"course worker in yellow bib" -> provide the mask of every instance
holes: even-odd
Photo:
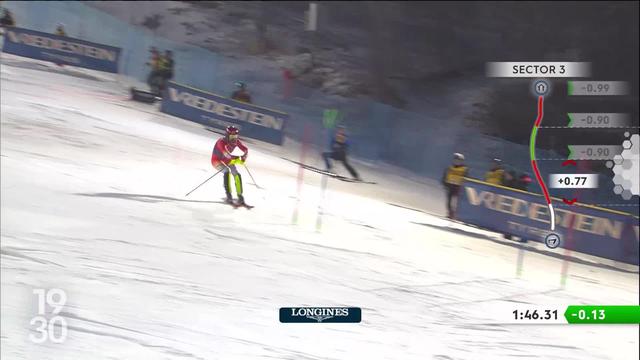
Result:
[[[455,219],[455,212],[461,187],[465,177],[468,173],[468,169],[464,163],[464,155],[456,152],[453,157],[453,163],[445,171],[442,180],[442,182],[447,192],[447,217],[451,219]]]
[[[493,165],[492,169],[485,174],[485,182],[495,185],[504,185],[504,180],[505,172],[501,160],[496,158],[497,159],[493,159]]]

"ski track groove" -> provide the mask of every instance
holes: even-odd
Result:
[[[0,250],[0,255],[21,259],[30,260],[30,261],[45,265],[53,265],[61,268],[65,268],[65,266],[52,261],[39,259],[37,258],[22,254],[18,251],[13,251],[11,248],[3,247]]]
[[[203,358],[191,353],[174,348],[162,345],[154,345],[150,343],[131,337],[107,332],[95,330],[86,329],[81,327],[76,326],[68,325],[67,328],[74,331],[102,337],[109,337],[130,342],[145,348],[163,350],[163,352],[169,355],[177,356],[194,359],[201,360],[208,360],[205,358]]]

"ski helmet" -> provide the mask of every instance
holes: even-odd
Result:
[[[463,154],[459,153],[454,153],[453,156],[454,160],[464,160],[465,158]]]
[[[226,129],[226,139],[231,142],[233,142],[237,141],[239,132],[239,130],[237,127],[233,126],[228,126]]]
[[[239,133],[239,129],[237,127],[233,126],[228,126],[226,129],[226,134],[229,135],[238,135]]]

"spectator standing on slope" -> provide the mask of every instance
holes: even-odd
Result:
[[[160,79],[160,84],[159,88],[160,94],[165,91],[168,81],[173,78],[174,66],[174,62],[171,50],[166,50],[164,55],[160,56],[158,64],[158,76]]]
[[[147,79],[147,83],[150,89],[150,93],[159,94],[159,81],[160,59],[160,53],[155,47],[151,47],[149,51],[150,53],[150,60],[146,63],[151,69]]]
[[[503,185],[504,177],[504,169],[502,165],[502,161],[496,157],[493,161],[493,166],[490,171],[485,174],[485,182],[495,185]]]
[[[516,184],[514,187],[519,190],[528,191],[528,187],[532,182],[533,180],[530,175],[526,173],[522,173],[518,179],[517,178]]]
[[[443,175],[442,183],[446,190],[447,194],[447,217],[454,220],[457,207],[460,190],[465,177],[468,173],[468,169],[464,162],[465,159],[463,154],[458,153],[454,153],[452,165],[448,166]]]
[[[252,103],[251,95],[248,92],[246,84],[242,82],[236,82],[236,84],[235,84],[238,88],[237,90],[232,93],[231,98],[234,100],[246,103]]]
[[[4,13],[2,17],[1,19],[0,17],[0,27],[4,28],[9,27],[14,27],[15,25],[15,20],[10,10],[6,9],[4,9]]]
[[[57,26],[55,33],[55,35],[62,36],[67,36],[64,26],[62,23],[59,23]]]
[[[503,178],[502,185],[512,188],[516,188],[518,180],[517,176],[517,172],[515,170],[511,170],[509,171],[505,171],[503,175]]]

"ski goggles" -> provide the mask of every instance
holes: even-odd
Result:
[[[229,135],[228,136],[229,140],[234,141],[238,140],[238,135],[236,134],[231,134]]]

